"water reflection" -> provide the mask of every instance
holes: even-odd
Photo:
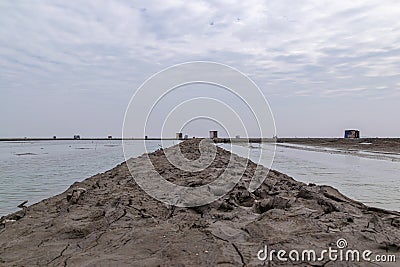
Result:
[[[382,158],[378,154],[376,159],[369,157],[360,157],[355,154],[346,154],[333,152],[306,150],[277,145],[275,157],[272,168],[291,176],[297,180],[308,183],[324,184],[334,186],[347,196],[371,206],[379,207],[392,210],[400,210],[400,179],[399,175],[400,171],[400,162]],[[254,160],[258,160],[259,154],[259,149],[250,149],[250,159]],[[263,143],[262,149],[269,150],[272,146]],[[225,144],[221,147],[227,147]]]
[[[43,199],[65,191],[70,185],[76,181],[80,181],[98,173],[106,171],[114,167],[124,161],[121,141],[112,140],[102,141],[86,141],[82,140],[74,141],[60,141],[16,142],[0,142],[0,216],[4,215],[17,210],[16,206],[25,200],[29,200],[28,206]],[[144,153],[141,145],[137,145],[139,141],[129,141],[126,148],[130,157],[135,157]],[[146,141],[147,151],[153,151],[159,148],[160,141]],[[168,145],[172,145],[175,141],[170,141]]]

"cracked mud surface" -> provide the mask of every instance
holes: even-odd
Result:
[[[73,185],[65,192],[17,212],[1,218],[0,233],[0,266],[168,266],[273,266],[308,265],[300,262],[262,262],[257,259],[257,252],[267,244],[270,249],[302,250],[309,249],[322,250],[334,245],[339,238],[346,238],[350,248],[362,250],[368,249],[377,254],[399,254],[400,240],[400,213],[368,207],[344,196],[332,187],[301,183],[279,172],[264,170],[267,177],[262,186],[252,193],[246,190],[256,166],[252,161],[238,157],[233,157],[235,164],[247,167],[242,179],[227,195],[208,205],[194,208],[179,208],[164,204],[147,195],[136,183],[124,163],[102,174],[96,175]],[[179,170],[167,161],[162,150],[148,154],[156,168],[168,180],[181,185],[198,186],[214,180],[227,166],[231,153],[217,147],[217,157],[206,170],[192,173]],[[189,140],[180,144],[182,152],[190,159],[199,158],[198,140]],[[380,266],[366,263],[344,263],[326,261],[313,263],[314,266]],[[143,156],[129,161],[134,166]],[[142,170],[134,175],[145,175]]]

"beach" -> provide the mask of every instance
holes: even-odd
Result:
[[[338,240],[346,240],[348,249],[371,250],[373,255],[382,254],[399,256],[400,238],[400,212],[370,207],[345,196],[331,186],[302,183],[280,172],[261,167],[261,172],[266,178],[259,188],[252,192],[247,191],[251,179],[258,166],[247,159],[233,155],[228,151],[217,146],[216,158],[205,170],[194,172],[183,171],[170,164],[165,156],[165,151],[172,150],[175,146],[134,158],[110,170],[73,184],[64,192],[28,207],[22,206],[21,211],[1,217],[0,236],[0,266],[42,265],[57,266],[216,266],[276,266],[306,265],[304,261],[282,261],[275,257],[271,260],[258,258],[258,252],[267,246],[271,250],[322,250],[335,247]],[[177,207],[165,204],[151,197],[139,187],[128,168],[132,168],[133,174],[151,177],[155,171],[162,174],[163,178],[175,184],[193,187],[209,184],[229,166],[230,173],[240,173],[241,179],[228,194],[222,196],[212,203],[197,207]],[[193,160],[199,157],[199,138],[182,142],[178,146],[187,159]],[[312,262],[316,266],[377,266],[377,263],[365,262],[332,261],[325,258],[318,262]],[[155,170],[143,168],[143,161],[150,158]],[[239,171],[242,166],[246,167],[242,176]],[[395,262],[381,266],[397,266]]]

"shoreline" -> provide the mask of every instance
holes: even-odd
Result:
[[[384,137],[348,139],[344,138],[267,138],[252,137],[248,138],[213,138],[212,140],[216,143],[236,143],[234,142],[261,143],[265,142],[268,143],[272,142],[281,143],[287,143],[311,145],[339,148],[343,148],[347,147],[356,149],[362,147],[362,148],[379,147],[389,149],[395,147],[396,151],[400,152],[400,138],[396,137],[392,137],[388,138]],[[43,137],[31,138],[23,137],[25,138],[0,138],[0,142],[15,141],[82,141],[100,140],[104,141],[115,140],[119,141],[126,140],[137,140],[141,141],[152,140],[175,140],[182,141],[196,139],[195,137],[186,139],[168,138],[155,137],[141,138],[128,138],[114,137],[110,138],[96,137],[87,137],[89,138],[82,137],[78,139],[67,137],[47,138]],[[201,137],[200,137],[200,139],[206,139]]]
[[[372,159],[381,160],[388,160],[394,162],[400,162],[400,153],[392,151],[390,152],[382,151],[378,151],[370,149],[364,148],[354,149],[348,148],[332,147],[316,145],[307,144],[285,143],[276,143],[276,145],[282,147],[291,149],[295,149],[305,151],[319,152],[324,153],[345,155],[349,155],[357,157]]]
[[[360,138],[356,139],[334,138],[260,138],[215,138],[211,140],[215,143],[235,143],[239,144],[258,143],[275,143],[276,145],[285,146],[295,149],[311,150],[332,153],[348,153],[357,154],[356,156],[376,158],[373,154],[386,154],[389,160],[391,155],[400,155],[400,138]],[[187,139],[165,138],[156,137],[152,138],[82,138],[78,139],[70,138],[59,138],[55,139],[51,138],[0,138],[0,142],[24,142],[47,141],[121,141],[160,141],[164,140],[175,141],[184,141],[194,139],[192,138]],[[356,152],[368,152],[373,155],[366,155],[358,154]],[[289,145],[299,145],[299,147],[291,146]],[[379,158],[381,156],[375,155]]]
[[[146,138],[148,139],[142,138],[81,138],[77,139],[71,138],[55,138],[57,139],[51,138],[0,138],[0,142],[20,142],[27,141],[25,142],[34,141],[117,141],[130,140],[134,140],[141,141],[139,140],[145,141],[150,140],[178,140],[180,139],[172,138]]]
[[[377,153],[391,153],[400,154],[400,138],[362,138],[356,139],[334,138],[278,138],[277,144],[283,144],[288,143],[293,144],[310,146],[328,148],[336,149],[346,151],[365,151]]]
[[[156,200],[145,193],[136,183],[129,172],[125,162],[110,170],[75,183],[63,193],[44,200],[29,207],[22,207],[21,211],[2,217],[0,228],[0,265],[78,265],[117,264],[122,266],[187,265],[193,266],[226,265],[252,266],[263,264],[257,258],[257,253],[266,243],[273,249],[323,249],[340,238],[346,239],[350,248],[369,249],[375,253],[399,255],[400,239],[400,212],[370,207],[346,197],[332,187],[299,182],[284,174],[273,170],[262,169],[267,178],[258,189],[251,193],[246,189],[257,166],[247,159],[233,155],[232,175],[243,164],[247,165],[244,175],[237,185],[226,195],[210,204],[191,208],[172,207]],[[217,147],[217,157],[207,169],[193,173],[182,171],[170,164],[161,150],[129,160],[135,170],[134,174],[151,177],[153,172],[143,165],[144,157],[149,156],[158,173],[163,173],[164,178],[176,184],[195,187],[207,184],[227,168],[227,163],[232,155],[229,151]],[[193,160],[199,156],[198,140],[188,140],[178,145],[186,157]],[[335,262],[324,261],[325,266],[334,266]],[[288,262],[273,262],[286,267]]]

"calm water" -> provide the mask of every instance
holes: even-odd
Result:
[[[30,142],[0,142],[0,216],[19,210],[15,207],[25,200],[29,200],[29,205],[51,196],[63,192],[75,181],[80,181],[93,175],[109,170],[124,161],[123,151],[121,141],[91,141],[78,140],[74,141],[52,141]],[[145,153],[141,144],[136,141],[128,141],[130,156],[135,157]],[[160,141],[147,141],[146,145],[149,152],[154,151],[159,148]],[[165,141],[163,142],[172,145],[173,141]]]
[[[124,161],[121,141],[87,141],[79,140],[73,141],[14,142],[0,142],[0,216],[18,210],[16,206],[25,200],[29,200],[29,205],[51,196],[63,192],[73,183],[109,169]],[[278,146],[274,163],[272,167],[301,181],[308,183],[326,184],[334,186],[346,195],[370,205],[395,210],[400,210],[400,163],[387,160],[382,160],[358,157],[353,155],[332,154],[324,152],[306,151]],[[138,156],[144,153],[142,146],[136,141],[129,141],[130,156]],[[250,159],[257,159],[261,149],[270,150],[272,146],[265,144],[258,148],[250,149]],[[146,141],[147,151],[153,151],[159,148],[160,141]],[[167,144],[172,145],[175,141],[171,141]]]
[[[395,155],[389,157],[385,155],[374,154],[375,159],[368,153],[359,153],[362,155],[366,154],[372,157],[360,157],[355,154],[344,153],[337,153],[333,150],[328,152],[303,150],[280,146],[276,146],[276,153],[272,168],[293,177],[300,182],[330,185],[338,189],[347,196],[371,206],[400,211],[400,162]],[[254,161],[258,161],[261,148],[266,152],[271,151],[272,146],[267,144],[260,145],[254,144],[255,149],[250,149],[250,153],[249,158]],[[243,156],[247,155],[246,150],[242,150]],[[226,144],[221,146],[228,149]]]

